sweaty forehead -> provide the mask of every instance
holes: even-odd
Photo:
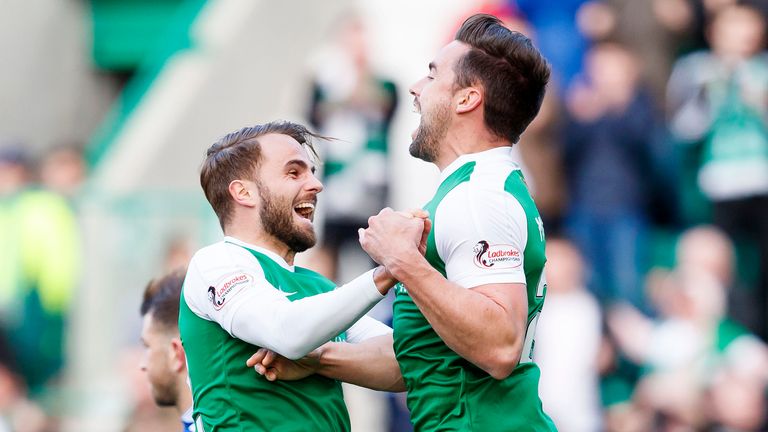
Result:
[[[304,160],[308,165],[312,165],[305,148],[300,143],[290,136],[281,134],[268,134],[259,138],[261,145],[261,151],[263,158],[262,166],[271,165],[279,167],[292,160]]]

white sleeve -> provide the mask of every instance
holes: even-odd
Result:
[[[495,283],[526,283],[523,266],[524,252],[527,239],[527,219],[523,208],[513,196],[505,191],[484,189],[466,183],[456,188],[444,198],[436,212],[435,219],[435,238],[437,250],[445,265],[447,279],[466,288]]]
[[[377,320],[366,315],[364,316],[349,328],[346,333],[347,342],[354,343],[359,343],[374,337],[386,335],[392,333],[392,328]]]
[[[268,348],[288,358],[295,359],[300,358],[345,330],[362,316],[383,297],[377,289],[373,280],[373,271],[367,272],[350,282],[329,292],[293,301],[288,300],[285,294],[269,284],[257,263],[248,267],[222,266],[207,275],[198,268],[198,260],[192,259],[185,285],[185,298],[191,310],[202,318],[216,322],[232,336],[257,346]],[[215,278],[209,277],[212,273],[221,275]]]

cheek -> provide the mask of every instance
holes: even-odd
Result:
[[[157,377],[165,374],[168,369],[168,361],[167,354],[162,350],[149,350],[146,357],[146,370],[150,379],[154,381]]]

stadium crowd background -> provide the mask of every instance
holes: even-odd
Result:
[[[206,147],[218,137],[241,126],[281,118],[301,121],[342,140],[323,147],[326,190],[320,197],[321,245],[302,260],[342,282],[369,264],[346,232],[384,204],[399,208],[420,206],[435,186],[436,170],[407,156],[410,133],[418,120],[411,112],[408,85],[424,74],[435,48],[447,41],[465,16],[481,10],[504,18],[509,26],[530,36],[553,65],[555,76],[541,112],[515,148],[546,226],[548,294],[536,338],[536,360],[542,368],[541,394],[545,409],[563,431],[768,430],[766,398],[768,367],[768,58],[765,52],[767,2],[726,0],[593,0],[425,1],[253,2],[246,0],[49,0],[38,2],[7,1],[0,19],[0,113],[0,431],[123,431],[176,430],[174,414],[155,407],[139,368],[139,301],[148,279],[186,264],[191,252],[221,235],[195,178]],[[355,431],[409,431],[403,398],[346,387]],[[383,304],[371,313],[386,321],[389,305]]]

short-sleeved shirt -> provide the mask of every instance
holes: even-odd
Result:
[[[408,392],[408,405],[416,431],[531,431],[556,430],[551,420],[543,411],[538,393],[539,369],[532,360],[535,328],[546,295],[546,283],[544,275],[545,241],[542,221],[527,188],[521,172],[510,156],[510,147],[504,147],[459,157],[442,172],[440,185],[434,197],[424,208],[429,211],[433,227],[428,239],[426,259],[449,280],[465,288],[471,288],[487,284],[513,283],[525,285],[528,300],[527,327],[520,363],[507,379],[497,380],[450,349],[435,332],[401,283],[397,285],[393,319],[395,352],[402,371]]]
[[[318,431],[349,431],[350,424],[339,381],[315,375],[296,381],[280,381],[270,382],[244,365],[246,360],[260,348],[231,335],[233,317],[241,297],[236,295],[242,290],[252,289],[265,283],[282,292],[291,301],[333,290],[336,284],[311,270],[289,265],[280,257],[270,251],[245,244],[228,236],[224,241],[204,248],[197,252],[190,262],[182,293],[180,305],[179,328],[185,350],[194,403],[194,416],[198,432],[225,431],[278,431],[289,432]],[[346,336],[342,333],[333,340],[344,341]]]

